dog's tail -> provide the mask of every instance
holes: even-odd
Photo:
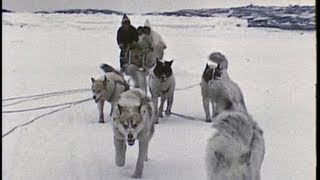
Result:
[[[113,68],[113,67],[107,64],[101,64],[100,68],[106,73],[111,72],[113,72],[121,76],[123,76],[122,73],[121,73]]]
[[[226,58],[222,53],[218,52],[214,52],[210,54],[208,58],[209,58],[210,61],[217,63],[220,67],[220,68],[224,69],[228,69],[228,62]]]

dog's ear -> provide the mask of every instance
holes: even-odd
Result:
[[[222,70],[222,68],[218,62],[217,68],[218,70]]]
[[[242,164],[249,163],[251,156],[251,152],[249,149],[249,151],[241,155],[240,159],[239,160],[240,163]]]
[[[162,65],[162,63],[157,57],[156,60],[157,65]]]
[[[173,61],[173,60],[169,61],[167,61],[164,63],[170,66],[172,65]]]
[[[91,79],[92,83],[96,82],[95,81],[95,80],[92,76]]]
[[[206,70],[210,67],[209,66],[208,63],[206,63],[205,71]]]
[[[107,83],[107,79],[105,75],[104,77],[103,84],[106,85]]]
[[[123,107],[118,104],[119,113],[121,114],[121,113],[123,109]]]

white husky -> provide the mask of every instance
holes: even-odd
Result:
[[[96,78],[91,78],[92,83],[91,88],[93,94],[93,98],[97,104],[98,105],[99,115],[99,123],[104,123],[104,118],[103,109],[105,101],[109,102],[111,105],[110,117],[112,115],[116,102],[118,99],[120,94],[125,91],[129,89],[129,86],[125,80],[122,74],[114,69],[114,68],[107,64],[102,64],[100,68],[105,72],[105,74],[95,79]]]
[[[148,157],[148,152],[149,142],[154,132],[154,120],[155,116],[154,111],[153,104],[150,98],[146,96],[145,92],[138,88],[134,88],[125,92],[120,95],[118,102],[118,108],[114,116],[113,124],[114,138],[114,142],[116,153],[115,160],[117,166],[121,167],[125,165],[126,141],[130,147],[131,146],[134,145],[136,139],[140,140],[139,141],[139,152],[135,172],[132,177],[135,178],[141,178],[143,172],[144,164]]]
[[[206,152],[206,156],[207,174],[208,180],[260,180],[260,169],[263,161],[265,150],[265,145],[263,136],[263,132],[247,113],[239,112],[224,112],[217,116],[217,118],[214,122],[213,127],[217,129],[217,132],[208,141]]]

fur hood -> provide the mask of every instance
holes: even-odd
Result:
[[[159,33],[153,30],[153,28],[152,28],[150,23],[148,19],[147,19],[144,24],[144,26],[149,27],[151,31],[150,34],[152,36],[153,44],[152,42],[154,49],[158,48],[162,49],[166,49],[166,45],[163,39]]]

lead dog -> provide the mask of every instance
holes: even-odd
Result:
[[[203,103],[204,110],[206,115],[206,122],[211,122],[210,111],[209,109],[211,101],[212,113],[212,119],[221,112],[227,110],[247,111],[246,108],[241,90],[238,85],[229,78],[227,71],[227,61],[225,57],[219,53],[212,53],[209,57],[210,60],[217,62],[218,66],[210,65],[206,64],[206,66],[202,76],[201,85],[201,91]],[[212,59],[214,57],[217,59]]]
[[[118,99],[121,93],[129,89],[129,85],[126,82],[122,74],[109,65],[105,64],[102,64],[100,68],[105,72],[105,74],[97,79],[91,78],[92,83],[91,88],[93,94],[93,98],[97,104],[98,105],[99,115],[99,123],[104,123],[104,116],[103,112],[104,102],[106,101],[110,103],[111,107],[110,116],[112,115],[116,102]]]
[[[156,123],[158,123],[158,121],[159,117],[163,117],[163,107],[166,100],[167,102],[167,107],[165,113],[168,117],[171,113],[171,110],[174,98],[175,82],[175,80],[171,66],[174,60],[170,61],[161,62],[157,58],[155,67],[151,70],[148,81],[150,91],[153,101],[155,109],[156,115]],[[158,109],[158,100],[159,96],[161,99],[161,103]]]
[[[125,92],[121,94],[118,103],[118,109],[117,113],[115,113],[113,122],[114,140],[114,144],[116,153],[115,160],[117,166],[121,167],[125,165],[126,143],[127,142],[129,146],[133,146],[137,138],[139,141],[139,152],[135,171],[132,177],[135,178],[141,178],[143,172],[144,164],[148,157],[148,149],[150,140],[154,132],[154,119],[155,117],[153,104],[151,100],[141,89],[136,88]]]
[[[257,123],[253,121],[251,116],[243,112],[225,112],[217,116],[217,119],[212,126],[218,130],[208,141],[205,158],[206,163],[207,179],[210,180],[260,180],[260,171],[265,152],[265,144],[263,136],[263,131],[258,127]]]

